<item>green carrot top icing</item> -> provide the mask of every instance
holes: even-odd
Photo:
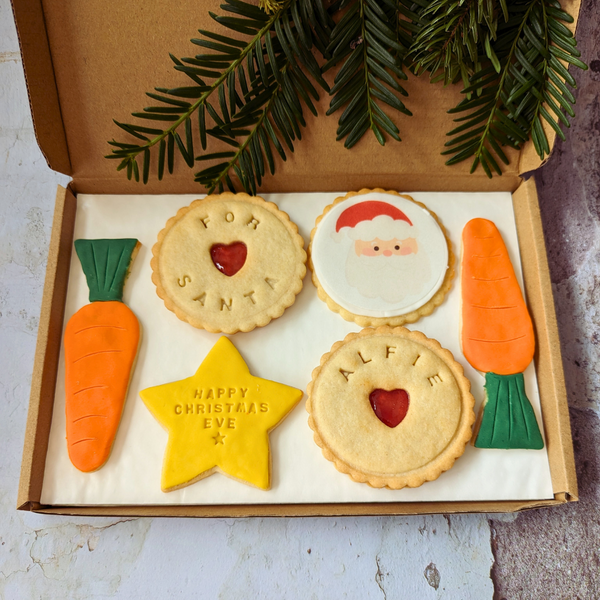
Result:
[[[533,408],[525,393],[524,377],[522,373],[510,375],[499,375],[489,371],[485,376],[485,393],[486,399],[480,428],[474,447],[483,448],[512,449],[542,449],[544,444]]]
[[[132,259],[132,255],[138,243],[138,239],[98,239],[92,240],[80,239],[74,241],[75,249],[85,274],[89,290],[89,301],[122,301],[124,282]]]

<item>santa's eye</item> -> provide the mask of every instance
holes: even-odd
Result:
[[[374,251],[379,251],[379,246],[374,246]]]
[[[395,245],[395,250],[399,250],[400,248],[400,246],[399,245]]]

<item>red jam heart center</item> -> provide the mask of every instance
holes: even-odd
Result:
[[[245,263],[247,255],[247,246],[242,242],[234,242],[228,245],[224,244],[215,244],[211,247],[210,252],[213,263],[218,270],[229,277],[233,276],[242,268]]]
[[[393,428],[400,424],[405,417],[409,407],[409,395],[404,389],[396,389],[389,391],[381,389],[375,389],[370,393],[369,400],[374,412],[381,422],[387,426]]]

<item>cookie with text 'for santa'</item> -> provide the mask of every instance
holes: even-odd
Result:
[[[363,326],[398,325],[412,323],[429,314],[442,303],[453,282],[455,258],[446,231],[436,215],[422,204],[405,195],[392,191],[364,189],[336,199],[317,219],[311,234],[309,253],[312,278],[320,297],[332,311],[339,313],[343,318]]]
[[[166,307],[175,313],[178,318],[198,328],[231,334],[241,331],[246,332],[266,325],[294,303],[306,272],[304,242],[296,226],[285,212],[279,210],[275,204],[246,194],[223,193],[209,196],[180,209],[175,216],[168,220],[152,250],[152,280]]]

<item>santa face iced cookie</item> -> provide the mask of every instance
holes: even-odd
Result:
[[[234,333],[238,331],[249,331],[278,317],[293,303],[302,286],[302,280],[306,272],[306,254],[296,225],[290,221],[287,214],[277,209],[276,205],[248,195],[226,193],[195,201],[188,207],[180,209],[159,234],[157,242],[153,248],[152,279],[167,308],[192,325],[213,332]]]
[[[442,301],[450,287],[454,273],[454,256],[442,225],[434,214],[408,196],[376,189],[350,193],[329,205],[318,219],[312,232],[309,252],[314,283],[321,299],[325,301],[330,309],[341,314],[347,320],[352,320],[362,326],[383,325],[399,325],[416,321],[420,317],[431,313]]]
[[[327,459],[333,462],[340,472],[349,474],[354,480],[376,487],[400,488],[417,486],[435,479],[454,464],[455,460],[462,455],[471,435],[471,427],[475,419],[469,381],[464,377],[462,368],[438,342],[404,328],[381,327],[350,334],[322,357],[320,366],[314,370],[308,389],[307,409],[310,414],[309,421],[316,442]]]

